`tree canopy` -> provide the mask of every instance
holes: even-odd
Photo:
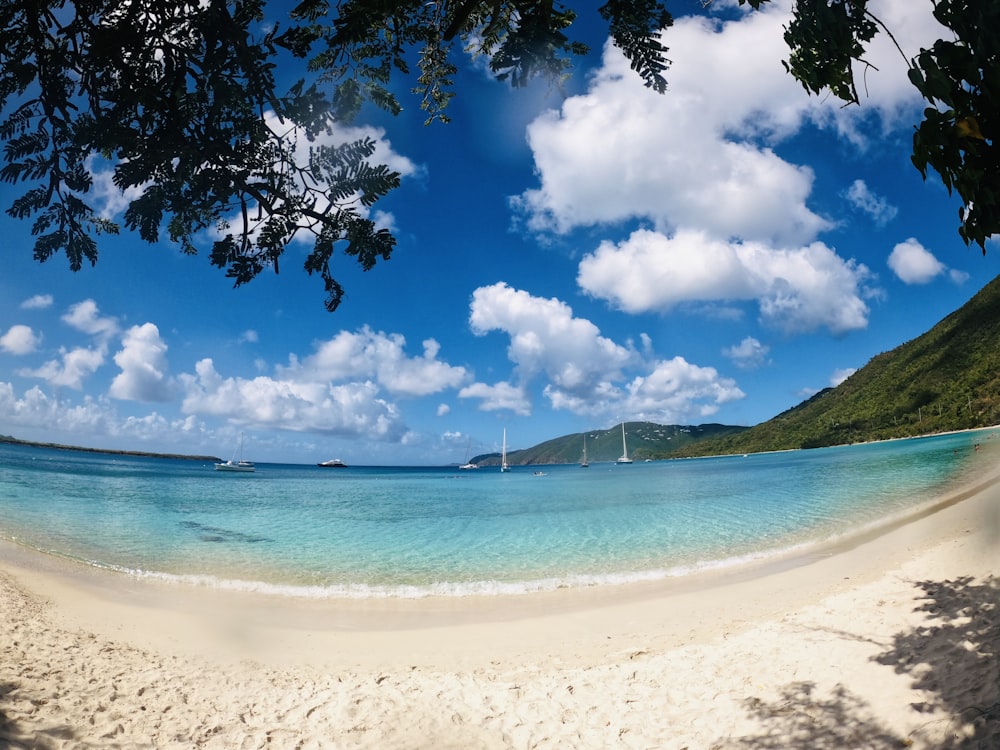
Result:
[[[396,238],[369,218],[369,209],[399,184],[400,174],[371,161],[376,145],[369,137],[329,147],[316,138],[334,126],[352,122],[366,102],[398,114],[398,80],[408,81],[430,121],[447,121],[459,49],[485,56],[494,75],[518,88],[539,77],[557,87],[570,73],[572,56],[587,54],[589,48],[569,36],[576,12],[551,0],[304,0],[278,18],[265,0],[153,0],[123,4],[115,0],[9,0],[0,7],[0,138],[5,142],[1,180],[26,186],[6,213],[30,222],[38,262],[64,252],[73,271],[98,260],[98,236],[120,232],[119,224],[93,207],[95,165],[112,169],[114,187],[127,201],[122,224],[150,243],[165,234],[187,254],[210,244],[210,260],[240,286],[273,267],[296,236],[313,242],[303,268],[324,280],[327,310],[337,309],[345,292],[332,273],[336,252],[368,269],[391,256]],[[929,104],[914,134],[913,162],[926,178],[931,169],[962,199],[959,233],[966,242],[980,245],[1000,229],[1000,172],[995,146],[1000,106],[1000,0],[933,0],[935,17],[953,33],[909,60],[909,79]],[[785,68],[812,94],[828,90],[847,103],[860,104],[854,75],[865,67],[865,48],[878,33],[892,34],[861,0],[798,0],[784,37],[789,47]],[[611,37],[649,89],[667,92],[669,11],[659,0],[609,0],[598,9]],[[290,60],[305,74],[289,85],[277,73]],[[738,0],[756,10],[770,0]]]

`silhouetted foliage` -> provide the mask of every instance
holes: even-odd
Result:
[[[345,292],[331,270],[338,250],[368,270],[392,255],[396,239],[368,217],[369,208],[400,184],[398,172],[370,162],[374,144],[366,138],[335,146],[319,145],[318,135],[352,121],[366,102],[394,114],[401,110],[393,75],[408,79],[430,121],[446,119],[456,71],[454,45],[487,58],[493,74],[519,88],[538,76],[557,87],[569,73],[571,56],[587,54],[588,46],[568,36],[577,12],[550,0],[341,0],[303,0],[291,9],[275,0],[151,0],[124,4],[115,0],[8,0],[0,5],[0,138],[5,144],[0,180],[27,186],[6,212],[30,221],[37,261],[65,252],[73,271],[98,260],[97,236],[120,232],[119,223],[93,206],[95,166],[112,171],[112,186],[125,200],[124,226],[150,243],[165,234],[187,254],[210,244],[209,259],[239,286],[274,268],[293,239],[305,237],[314,243],[303,269],[322,278],[328,310],[336,310]],[[931,168],[962,198],[960,234],[966,243],[983,243],[1000,228],[1000,175],[995,143],[1000,122],[1000,0],[932,0],[936,17],[950,33],[909,61],[911,82],[930,103],[914,137],[913,162],[925,177]],[[865,65],[865,48],[878,33],[890,33],[862,0],[797,0],[785,36],[790,52],[785,68],[813,94],[828,90],[848,103],[860,103],[853,70]],[[596,10],[646,86],[661,94],[667,90],[668,50],[660,33],[674,22],[662,0],[609,0]],[[275,69],[298,59],[303,78],[280,86]],[[757,10],[768,0],[739,0]]]

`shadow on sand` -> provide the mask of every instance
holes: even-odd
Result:
[[[71,731],[64,727],[55,728],[51,731],[31,729],[11,719],[4,707],[19,700],[19,685],[9,682],[0,682],[0,748],[15,750],[53,750],[57,745],[56,739],[60,743],[76,738],[75,734]]]
[[[875,657],[875,661],[910,677],[914,689],[925,691],[927,702],[912,708],[929,713],[928,722],[905,737],[895,735],[874,716],[869,704],[839,684],[830,696],[818,697],[814,683],[798,682],[787,685],[779,699],[771,704],[755,698],[744,704],[749,713],[759,720],[764,730],[758,735],[720,741],[715,749],[748,748],[759,750],[843,750],[847,747],[886,750],[914,745],[944,750],[995,750],[1000,747],[1000,578],[990,577],[980,582],[968,577],[955,580],[914,582],[916,610],[925,614],[925,622],[915,629],[894,635],[891,648]],[[936,712],[946,713],[949,719],[930,718]]]

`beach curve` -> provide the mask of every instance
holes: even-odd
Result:
[[[0,740],[12,747],[388,747],[392,748],[621,747],[696,748],[777,747],[986,747],[999,737],[1000,585],[1000,487],[995,476],[972,491],[958,491],[909,522],[789,564],[724,576],[512,597],[304,602],[156,585],[64,563],[8,544],[0,545],[0,610],[4,635],[0,696]]]

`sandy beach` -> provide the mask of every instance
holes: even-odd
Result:
[[[508,597],[401,600],[294,601],[157,585],[75,566],[4,543],[0,547],[0,748],[637,748],[1000,748],[1000,485],[995,477],[948,497],[920,518],[821,553],[764,567],[655,583]]]

